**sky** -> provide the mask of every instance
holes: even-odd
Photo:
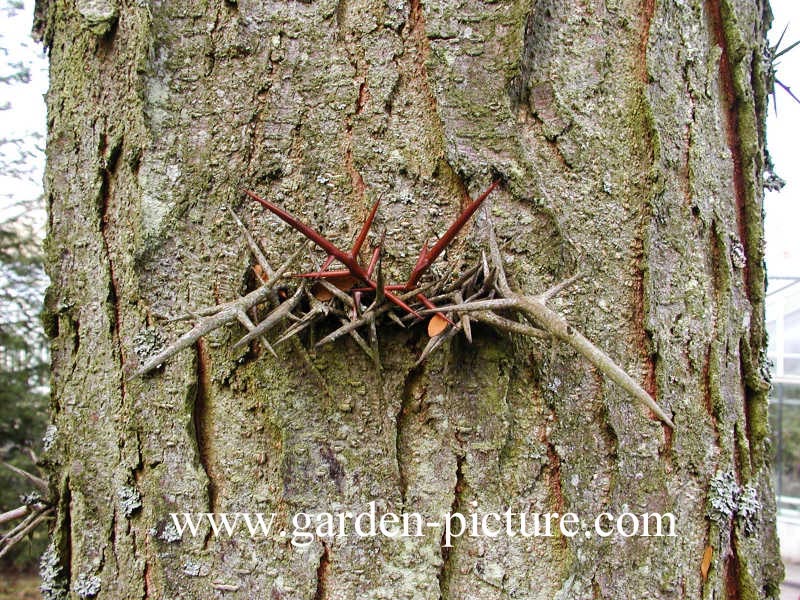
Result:
[[[767,270],[770,277],[800,277],[800,177],[798,145],[800,138],[800,105],[776,84],[777,113],[771,100],[767,128],[767,145],[777,173],[787,184],[778,192],[767,192],[765,201]],[[774,47],[784,28],[788,25],[781,47],[786,47],[800,39],[800,2],[796,0],[771,0],[774,19],[770,34],[770,42]],[[776,78],[791,88],[800,99],[800,45],[777,60]]]
[[[30,82],[0,83],[0,140],[20,140],[20,143],[0,143],[0,164],[14,163],[23,159],[25,165],[19,165],[25,173],[10,177],[6,169],[0,169],[0,220],[4,220],[21,210],[17,205],[20,201],[37,199],[41,194],[44,157],[43,151],[46,113],[43,96],[47,88],[46,60],[41,45],[34,42],[30,35],[34,0],[24,0],[24,9],[16,10],[9,7],[14,4],[13,0],[0,0],[0,78],[4,78],[19,70],[13,64],[21,63],[30,69]],[[31,220],[41,225],[44,221],[44,211],[36,211]]]
[[[8,64],[20,62],[30,66],[31,77],[29,83],[0,84],[0,139],[21,139],[20,144],[0,144],[0,161],[16,160],[27,155],[26,168],[30,171],[21,177],[10,178],[0,173],[0,221],[20,210],[14,207],[19,200],[35,198],[41,194],[45,116],[44,94],[47,86],[46,63],[41,47],[30,38],[33,6],[33,0],[23,0],[25,8],[18,10],[8,9],[16,0],[0,0],[0,78],[14,71]],[[767,132],[768,146],[777,174],[787,183],[780,192],[767,192],[765,201],[766,217],[766,245],[769,276],[800,276],[800,174],[797,145],[800,138],[800,105],[776,84],[777,113],[771,100]],[[796,0],[771,0],[774,20],[770,35],[771,45],[776,44],[784,27],[789,26],[781,45],[782,49],[800,39],[800,2]],[[800,98],[800,45],[776,61],[776,78],[793,89]],[[44,213],[40,211],[32,217],[39,223],[44,223]]]

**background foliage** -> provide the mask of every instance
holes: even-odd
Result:
[[[8,35],[9,27],[5,27],[0,39],[0,176],[3,185],[0,195],[0,461],[37,475],[35,462],[47,422],[48,376],[49,363],[46,351],[46,342],[39,318],[43,294],[47,281],[42,264],[41,241],[42,206],[41,189],[41,172],[43,160],[42,133],[29,124],[21,123],[12,111],[27,103],[27,94],[39,94],[31,83],[44,66],[44,58],[27,35],[21,42]],[[18,545],[0,561],[0,569],[26,569],[35,566],[46,544],[46,528],[41,527],[25,542]],[[0,513],[21,506],[21,496],[33,492],[33,487],[26,479],[0,465]],[[0,16],[7,26],[20,21],[31,22],[23,3],[15,0],[6,0],[0,4]],[[12,522],[1,527],[3,531],[17,523]]]

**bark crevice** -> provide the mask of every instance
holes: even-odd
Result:
[[[440,549],[441,563],[437,577],[439,592],[439,600],[449,600],[449,586],[453,565],[453,556],[456,551],[457,540],[452,546],[446,546],[446,539],[444,531],[440,543]],[[456,461],[455,482],[453,490],[453,498],[450,509],[451,516],[461,511],[461,498],[466,486],[466,483],[463,469],[466,462],[466,456],[459,452],[456,456]]]
[[[99,211],[98,218],[99,233],[108,266],[109,287],[107,300],[111,310],[111,331],[118,354],[118,364],[120,376],[120,399],[124,403],[126,395],[126,385],[124,373],[122,368],[124,357],[120,328],[122,316],[119,304],[122,294],[114,262],[114,255],[109,224],[114,218],[109,214],[117,171],[118,164],[123,144],[123,136],[112,136],[110,140],[108,134],[101,134],[101,141],[98,151],[98,156],[102,164],[98,207]]]
[[[424,370],[424,366],[418,366],[409,371],[405,379],[401,393],[400,404],[395,419],[395,450],[398,475],[398,484],[401,502],[401,511],[405,511],[407,499],[408,486],[407,473],[408,461],[414,458],[407,455],[407,447],[409,442],[406,438],[407,434],[407,426],[414,410],[414,406],[418,403],[416,395]]]
[[[329,596],[328,587],[328,580],[330,575],[331,567],[330,551],[328,545],[323,541],[321,541],[322,546],[322,550],[316,572],[316,586],[313,600],[328,600]]]
[[[192,413],[193,429],[198,460],[207,478],[208,511],[217,513],[219,487],[213,464],[213,446],[212,431],[213,423],[209,414],[210,408],[210,360],[205,340],[200,339],[196,344],[196,385]],[[206,544],[210,538],[206,537]]]

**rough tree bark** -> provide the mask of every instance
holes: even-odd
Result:
[[[35,27],[49,48],[51,65],[47,178],[49,289],[45,318],[53,343],[53,423],[45,440],[58,516],[43,567],[48,597],[153,598],[743,598],[776,597],[781,571],[774,529],[764,364],[762,197],[766,79],[763,52],[770,15],[766,0],[433,0],[199,1],[40,0]],[[646,387],[677,424],[666,428],[562,343],[513,338],[476,325],[473,345],[458,337],[417,369],[413,366],[426,339],[424,328],[380,327],[381,371],[347,337],[316,351],[298,341],[278,347],[279,360],[264,352],[230,350],[242,327],[220,329],[149,376],[128,380],[127,373],[159,338],[172,341],[187,327],[154,318],[235,299],[252,281],[248,248],[224,207],[232,206],[261,238],[274,265],[303,242],[298,235],[242,196],[244,186],[281,204],[346,246],[376,197],[383,197],[375,230],[387,229],[383,264],[389,279],[404,281],[423,242],[440,234],[468,197],[485,188],[498,172],[506,181],[490,201],[513,285],[531,295],[581,269],[586,275],[553,305]],[[398,542],[378,537],[320,540],[299,551],[285,538],[174,538],[169,513],[178,511],[277,512],[284,521],[297,511],[364,510],[373,499],[380,510],[415,511],[434,518],[447,511],[668,512],[677,515],[677,537],[465,537],[445,549],[440,530]],[[482,242],[473,226],[446,260],[477,255]]]

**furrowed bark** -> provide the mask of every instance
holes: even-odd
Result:
[[[46,454],[56,508],[49,572],[54,586],[102,598],[394,598],[398,599],[772,597],[781,578],[767,450],[766,385],[760,376],[764,345],[761,198],[765,86],[761,56],[769,15],[767,3],[733,0],[567,2],[516,0],[486,3],[360,0],[299,2],[128,3],[39,0],[36,23],[52,58],[47,156],[49,319],[58,325],[53,341],[53,435]],[[579,271],[583,276],[547,304],[608,355],[673,418],[674,430],[660,426],[588,361],[551,337],[524,338],[535,329],[509,314],[469,313],[472,343],[457,335],[415,367],[428,340],[423,326],[403,328],[384,318],[377,330],[380,369],[349,334],[317,347],[340,324],[335,315],[267,352],[258,343],[233,345],[294,289],[294,280],[282,280],[264,296],[271,304],[231,305],[255,290],[250,264],[280,265],[305,244],[300,235],[240,193],[250,188],[324,234],[339,248],[380,246],[380,282],[406,282],[422,247],[441,238],[468,203],[499,177],[489,202],[510,289],[533,298]],[[417,512],[432,521],[448,511],[571,511],[589,519],[603,512],[674,512],[678,535],[664,538],[462,537],[445,551],[440,530],[402,541],[373,537],[314,538],[304,550],[291,546],[291,536],[263,538],[176,535],[170,512],[276,512],[276,523],[289,531],[296,512],[365,511],[373,500],[380,511]],[[228,307],[230,319],[144,377],[128,377],[191,328],[158,315],[193,315],[213,304]],[[470,221],[437,260],[432,275],[481,261],[482,229]],[[296,270],[317,271],[327,252],[302,250]],[[714,513],[711,500],[726,492],[741,500],[730,516]],[[371,231],[364,242],[358,232],[380,197]],[[764,508],[754,515],[741,504],[750,493]],[[714,548],[707,579],[699,569],[708,545]],[[245,237],[227,209],[232,208],[253,236]],[[255,239],[265,256],[250,258]]]

